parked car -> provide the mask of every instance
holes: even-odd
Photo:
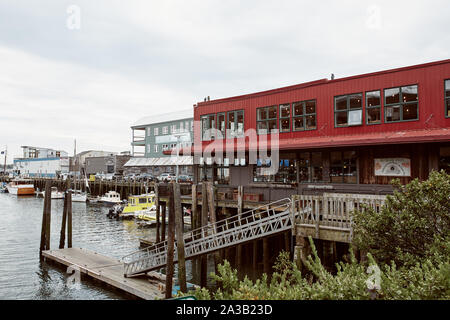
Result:
[[[112,177],[112,180],[122,180],[123,177],[122,174],[115,173]]]
[[[112,181],[113,179],[114,174],[110,173],[106,173],[108,174],[105,174],[104,179],[108,181]]]
[[[99,173],[95,174],[95,179],[98,180],[104,180],[106,176],[106,175],[102,173]]]
[[[127,181],[136,181],[136,179],[137,175],[135,174],[129,174],[125,176],[124,175],[124,180]]]
[[[189,182],[189,183],[193,181],[192,177],[188,175],[179,175],[178,178],[178,182]]]
[[[147,173],[143,173],[138,176],[138,180],[143,182],[146,181],[150,181],[148,182],[154,181],[156,180],[154,176],[151,174]]]
[[[166,182],[171,181],[176,179],[176,176],[172,173],[163,173],[158,177],[158,181],[162,182]]]

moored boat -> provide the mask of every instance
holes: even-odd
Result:
[[[51,199],[64,199],[64,192],[62,192],[58,191],[57,187],[52,187],[51,190]],[[45,191],[43,191],[42,194],[45,199]]]
[[[12,181],[6,186],[6,187],[9,193],[15,195],[21,196],[28,195],[34,195],[35,191],[34,185],[31,180],[27,179],[16,179]]]
[[[108,191],[104,196],[100,197],[99,202],[101,202],[109,204],[118,204],[122,202],[120,198],[120,194],[118,192],[114,191]]]
[[[151,208],[155,205],[155,192],[145,194],[129,196],[127,205],[125,206],[123,210],[123,214],[136,214],[144,210]]]
[[[72,202],[87,202],[87,194],[85,193],[80,190],[72,190]]]

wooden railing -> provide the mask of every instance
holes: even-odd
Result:
[[[363,204],[373,208],[377,213],[384,204],[387,196],[381,195],[343,194],[334,193],[325,193],[321,196],[309,195],[292,195],[292,207],[295,212],[299,212],[296,222],[296,227],[315,228],[315,235],[318,239],[320,229],[331,230],[346,232],[350,232],[350,239],[353,235],[352,226],[352,213],[356,210],[361,210]]]

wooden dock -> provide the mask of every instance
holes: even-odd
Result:
[[[83,274],[107,284],[137,297],[148,300],[164,299],[164,293],[159,289],[164,287],[164,281],[150,282],[148,278],[125,278],[124,275],[123,263],[118,260],[108,257],[102,255],[90,250],[79,248],[66,248],[64,249],[43,251],[42,254],[46,258],[66,266],[74,266],[79,268],[81,274]]]

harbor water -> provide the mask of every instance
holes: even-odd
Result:
[[[69,276],[64,269],[39,260],[40,235],[44,200],[40,198],[30,197],[19,197],[6,193],[0,193],[0,299],[64,299],[85,300],[94,299],[98,300],[113,299],[127,299],[131,297],[119,291],[103,286],[99,283],[83,277],[79,287],[68,286],[66,282]],[[154,227],[143,227],[132,220],[119,221],[107,218],[109,207],[99,204],[73,203],[73,246],[92,250],[104,255],[118,259],[134,251],[139,249],[139,238],[148,237],[154,240],[156,231]],[[63,208],[63,200],[52,200],[51,231],[51,249],[58,249],[60,233]],[[193,282],[189,260],[187,266],[187,280]]]

